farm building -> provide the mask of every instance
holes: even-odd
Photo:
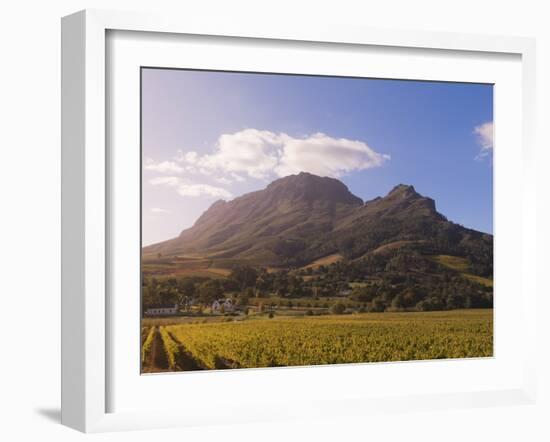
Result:
[[[153,305],[148,307],[145,312],[145,315],[150,316],[173,315],[177,314],[178,308],[178,304],[173,304],[175,305]]]
[[[231,312],[234,310],[234,306],[232,300],[230,299],[218,299],[220,300],[215,300],[212,304],[211,309],[212,307],[212,311],[219,311],[223,308],[224,312]]]

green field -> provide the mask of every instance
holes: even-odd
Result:
[[[142,331],[147,347],[143,353],[143,372],[176,371],[211,369],[291,366],[452,358],[491,357],[493,353],[493,311],[489,309],[477,310],[458,310],[435,312],[375,313],[337,315],[280,317],[209,323],[197,323],[166,325],[166,322],[151,323]]]
[[[469,271],[469,263],[467,259],[461,257],[448,255],[436,255],[431,257],[432,260],[445,267],[449,269],[453,270],[457,272],[462,276],[470,280],[489,287],[493,287],[493,280],[488,278],[472,274]]]

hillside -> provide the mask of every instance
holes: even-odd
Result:
[[[179,237],[143,248],[144,261],[156,261],[158,257],[207,260],[207,267],[230,267],[238,263],[274,267],[303,267],[334,254],[349,260],[356,260],[369,255],[398,250],[405,247],[423,255],[446,255],[463,256],[473,268],[472,274],[486,275],[492,272],[492,236],[463,227],[448,220],[437,211],[434,200],[416,192],[413,186],[400,184],[383,197],[365,202],[351,193],[340,180],[303,173],[276,180],[262,190],[246,194],[231,201],[217,201],[199,217],[192,227],[181,232]]]
[[[229,202],[217,201],[197,220],[193,227],[182,232],[177,238],[144,248],[144,255],[160,253],[164,256],[185,255],[207,256],[214,259],[233,258],[248,260],[265,265],[280,265],[285,260],[310,248],[310,243],[319,238],[329,235],[340,221],[364,205],[362,200],[352,194],[342,182],[331,178],[324,178],[309,174],[303,173],[274,181],[263,190],[244,195]]]

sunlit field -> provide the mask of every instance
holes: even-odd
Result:
[[[493,355],[493,309],[475,309],[437,312],[373,313],[338,315],[281,317],[234,320],[229,319],[223,322],[175,324],[169,325],[168,319],[159,319],[158,325],[151,319],[142,331],[142,354],[143,372],[181,371],[214,369],[292,366],[434,359],[488,357]]]

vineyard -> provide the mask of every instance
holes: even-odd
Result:
[[[453,358],[490,357],[493,353],[493,310],[457,310],[440,312],[398,313],[370,313],[366,314],[263,318],[229,322],[164,325],[152,325],[142,330],[142,372],[290,366]]]

